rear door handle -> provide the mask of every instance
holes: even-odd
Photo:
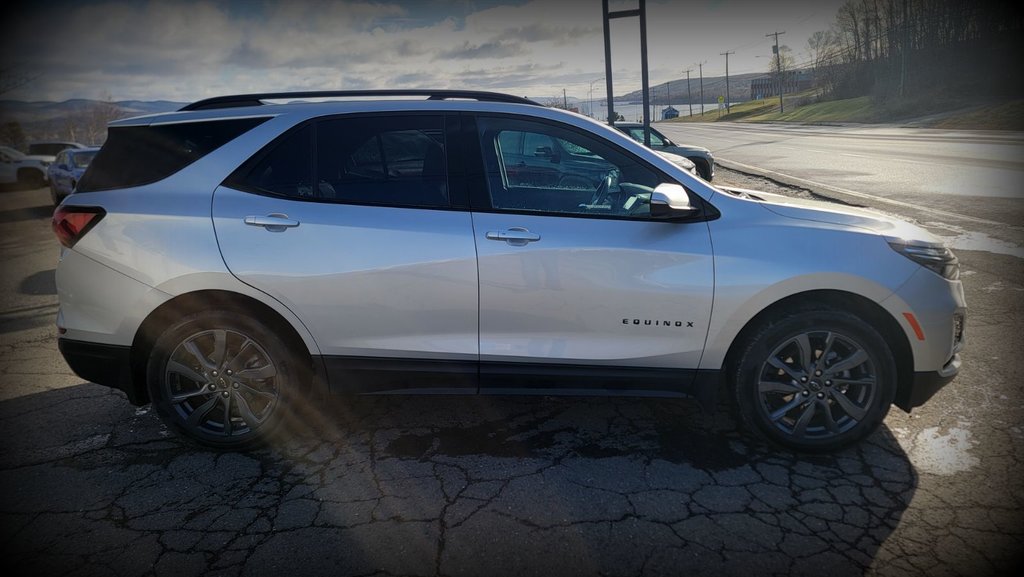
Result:
[[[509,244],[515,246],[524,246],[530,242],[535,242],[541,240],[541,235],[536,233],[531,232],[527,229],[519,227],[512,227],[503,231],[488,231],[485,236],[489,240],[494,240],[505,241]]]
[[[271,232],[282,232],[287,229],[299,226],[299,221],[288,218],[288,215],[279,213],[274,213],[264,216],[245,216],[244,223],[251,226],[260,226]]]

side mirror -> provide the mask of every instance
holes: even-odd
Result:
[[[549,158],[553,156],[552,148],[549,146],[538,146],[535,150],[534,155],[538,157],[545,158]]]
[[[673,183],[662,183],[657,186],[651,194],[650,205],[650,211],[651,217],[660,219],[683,218],[693,216],[699,212],[699,208],[692,206],[689,201],[689,197],[686,191],[681,185]]]

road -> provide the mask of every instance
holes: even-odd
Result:
[[[829,193],[844,200],[871,205],[893,212],[920,214],[922,222],[935,221],[953,225],[985,226],[1001,240],[1014,242],[998,232],[1005,228],[1020,229],[1024,222],[1024,133],[977,131],[953,131],[895,127],[845,126],[796,126],[777,124],[707,123],[686,124],[658,123],[657,128],[675,141],[705,146],[728,166],[765,175],[788,183]]]
[[[982,576],[1007,574],[1024,560],[1024,427],[1024,333],[1024,271],[1018,256],[982,251],[960,250],[970,317],[963,371],[957,380],[911,416],[894,409],[878,432],[860,446],[834,455],[810,457],[781,452],[746,438],[726,411],[705,415],[693,403],[662,400],[444,397],[376,398],[324,404],[307,427],[268,448],[239,455],[201,450],[171,435],[149,409],[132,407],[120,393],[81,380],[70,372],[56,351],[54,322],[57,246],[49,229],[46,190],[0,192],[0,439],[0,539],[7,575],[304,575],[560,575],[681,575]],[[778,186],[723,170],[718,179],[744,185]]]

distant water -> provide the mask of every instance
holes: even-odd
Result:
[[[614,108],[615,112],[622,115],[627,122],[643,122],[643,105],[623,102],[614,102]],[[595,100],[592,115],[590,110],[588,101],[582,101],[578,103],[580,113],[604,121],[607,117],[607,108],[603,100],[599,102]],[[662,111],[669,105],[651,105],[651,122],[662,120]],[[684,117],[690,115],[690,105],[675,103],[671,105],[678,111],[680,116]],[[703,105],[705,116],[718,114],[718,103],[707,103]],[[701,104],[692,104],[693,115],[699,116],[701,112]],[[734,102],[733,106],[739,103]]]

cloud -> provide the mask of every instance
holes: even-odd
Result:
[[[501,41],[486,42],[482,44],[471,44],[467,41],[458,47],[440,52],[437,56],[438,59],[499,59],[518,55],[524,52],[522,45],[518,43],[509,43]]]
[[[599,0],[505,0],[423,1],[245,0],[93,0],[85,1],[6,4],[0,22],[0,70],[18,64],[32,73],[36,80],[1,97],[28,100],[60,100],[79,97],[93,98],[193,100],[225,93],[347,87],[400,87],[505,88],[517,93],[585,92],[591,81],[604,75],[601,11]],[[704,76],[723,74],[723,51],[736,50],[730,65],[733,73],[746,71],[767,61],[753,59],[753,50],[768,51],[764,34],[776,28],[789,31],[786,42],[795,46],[802,36],[796,25],[815,10],[834,17],[834,6],[792,2],[769,9],[758,3],[721,0],[708,4],[648,0],[651,83],[677,78],[693,63],[705,61]],[[612,23],[612,59],[617,93],[639,88],[639,44],[635,19],[620,19]],[[844,0],[821,0],[827,4]]]

